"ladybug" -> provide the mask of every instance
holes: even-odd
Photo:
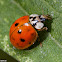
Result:
[[[10,28],[9,37],[10,37],[10,41],[12,44],[14,46],[18,49],[25,49],[29,47],[35,43],[38,37],[37,29],[39,31],[46,30],[49,28],[45,27],[44,28],[44,23],[47,19],[51,19],[52,18],[48,15],[40,15],[36,14],[32,14],[29,16],[25,16],[21,17],[14,22]]]

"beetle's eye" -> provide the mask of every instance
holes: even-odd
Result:
[[[43,18],[41,19],[44,21],[47,19]]]
[[[16,26],[20,23],[16,23],[15,26]]]
[[[39,19],[41,16],[42,15],[39,15]]]
[[[21,33],[22,32],[21,28],[19,31],[18,29],[18,33]]]

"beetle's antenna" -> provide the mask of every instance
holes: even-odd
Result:
[[[44,15],[44,12],[42,7],[42,14],[45,19],[51,19],[51,16],[49,15]]]
[[[44,15],[44,12],[42,7],[42,15]]]

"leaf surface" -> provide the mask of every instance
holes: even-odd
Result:
[[[60,0],[0,0],[0,48],[2,49],[13,57],[20,61],[21,62],[62,62],[62,1]],[[52,21],[51,26],[49,24],[48,27],[50,26],[50,28],[51,28],[49,32],[44,32],[42,33],[41,31],[39,36],[40,38],[42,42],[43,46],[42,49],[39,43],[36,47],[35,47],[29,50],[19,50],[13,47],[10,42],[9,37],[9,33],[10,27],[14,21],[20,17],[25,15],[36,14],[43,14],[44,12],[45,16],[46,14],[50,14],[52,16],[53,20],[52,19],[53,23]],[[43,8],[43,12],[42,11]]]

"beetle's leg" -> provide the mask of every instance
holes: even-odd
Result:
[[[38,29],[38,31],[41,31],[46,30],[47,32],[48,28],[46,27],[41,28],[43,29]],[[38,35],[38,40],[40,43],[41,48],[42,47],[42,43],[41,43]]]
[[[41,31],[46,30],[47,32],[48,28],[46,27],[41,28],[43,29],[38,29],[38,31]]]
[[[42,47],[42,43],[40,43],[41,48]]]
[[[40,46],[42,47],[42,41],[41,43],[40,40],[39,35],[37,40],[39,41],[37,42],[40,42]]]
[[[47,32],[48,28],[47,27],[43,27],[41,30],[41,31],[46,30]]]

